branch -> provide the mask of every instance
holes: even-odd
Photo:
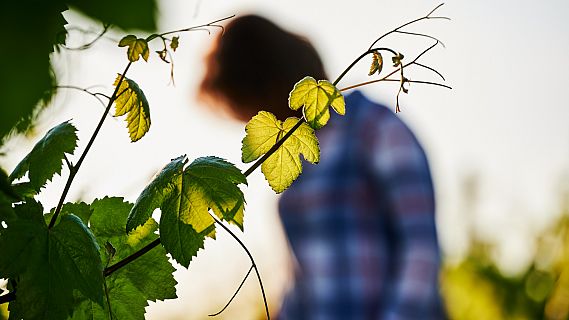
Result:
[[[133,62],[129,62],[126,67],[121,76],[114,91],[109,100],[106,108],[99,122],[86,147],[75,166],[70,170],[70,174],[67,181],[57,206],[53,216],[52,217],[49,224],[48,229],[51,229],[54,225],[61,210],[67,194],[76,175],[85,158],[92,146],[117,96],[117,92],[121,84],[124,79],[126,74],[132,63]]]
[[[220,314],[229,306],[240,290],[253,269],[254,269],[254,264],[253,266],[252,264],[247,273],[243,279],[241,283],[233,295],[222,309],[216,313],[208,315],[211,317],[212,317],[216,316]]]

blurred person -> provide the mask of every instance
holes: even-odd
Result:
[[[305,165],[302,174],[282,196],[279,201],[280,217],[297,263],[294,285],[284,301],[278,318],[298,320],[309,319],[380,319],[385,320],[408,319],[445,319],[439,293],[438,278],[440,255],[436,232],[434,194],[430,171],[424,151],[412,132],[391,110],[367,99],[361,92],[355,91],[346,97],[346,115],[342,117],[334,113],[327,126],[317,131],[321,149],[321,161],[317,166]],[[211,103],[215,103],[237,119],[247,121],[261,110],[272,112],[283,122],[289,116],[302,116],[288,107],[288,96],[295,83],[307,75],[320,79],[327,79],[321,59],[312,45],[304,38],[286,31],[264,18],[253,15],[238,17],[228,24],[206,59],[206,73],[201,84],[200,95]]]

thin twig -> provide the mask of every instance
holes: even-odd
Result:
[[[106,279],[103,279],[103,283],[105,292],[106,299],[108,307],[109,315],[110,320],[113,320],[112,310],[111,305],[110,298],[107,285],[106,283]]]
[[[216,313],[208,315],[208,316],[212,317],[216,316],[220,314],[229,306],[240,290],[244,284],[251,272],[254,268],[252,264],[251,266],[237,289],[234,293],[233,295],[222,309]]]
[[[435,69],[431,67],[415,62],[414,64],[421,67],[425,68],[435,73],[440,77],[441,77],[443,81],[446,81],[445,77],[438,71]]]
[[[411,63],[416,63],[416,61],[429,51],[439,44],[440,42],[439,40],[435,40],[437,41],[432,45],[426,49],[417,56],[415,58]]]
[[[132,63],[133,62],[129,62],[126,67],[121,76],[110,98],[106,108],[100,120],[87,145],[76,164],[70,172],[69,176],[59,201],[53,216],[50,221],[48,228],[51,229],[54,225],[61,210],[67,194],[76,175],[85,158],[94,142],[116,98],[117,92],[121,84],[124,79],[126,74]]]
[[[379,82],[384,82],[382,81],[391,82],[398,82],[402,81],[399,79],[394,79],[380,78],[382,79],[378,79],[360,83],[339,89],[341,92],[353,89],[359,87]],[[406,82],[410,83],[414,83],[431,85],[443,87],[448,89],[452,89],[452,87],[447,85],[435,82],[416,80],[411,80],[407,79]]]
[[[73,166],[72,164],[67,157],[67,156],[64,152],[63,156],[65,161],[67,165],[69,170],[71,171],[73,170]]]
[[[433,40],[439,41],[440,45],[441,44],[445,49],[446,47],[443,42],[435,37],[431,36],[427,34],[419,33],[404,31],[396,30],[398,31],[394,31],[397,33],[417,36],[429,38]]]
[[[198,30],[203,30],[204,28],[211,27],[215,27],[220,28],[224,33],[224,27],[220,25],[216,24],[218,23],[232,18],[236,16],[235,15],[231,15],[205,24],[177,30],[165,32],[158,35],[160,37],[162,37],[171,34],[184,32]]]
[[[102,105],[106,107],[108,105],[100,99],[99,96],[102,96],[110,100],[110,97],[102,93],[89,91],[88,89],[70,85],[61,85],[54,87],[54,89],[69,89],[78,90],[86,93],[97,99]]]
[[[267,318],[267,320],[270,320],[270,315],[268,305],[264,288],[262,280],[258,269],[254,259],[252,255],[249,250],[241,240],[226,226],[213,214],[210,214],[216,223],[219,225],[235,239],[243,249],[246,253],[251,261],[252,267],[255,271],[260,287],[262,295],[264,305]]]
[[[370,49],[377,43],[382,39],[391,34],[395,33],[405,27],[420,21],[428,19],[439,19],[450,20],[450,18],[449,17],[441,16],[431,16],[434,12],[442,6],[445,4],[441,3],[432,10],[426,15],[422,17],[415,19],[404,24],[399,26],[396,28],[384,34],[377,39],[370,45]]]
[[[103,30],[99,33],[97,35],[93,40],[87,43],[77,47],[69,47],[65,45],[62,45],[62,47],[68,50],[85,50],[91,47],[92,46],[100,39],[106,34],[110,26],[110,24],[104,24],[103,26]],[[84,33],[88,33],[89,32],[84,30],[76,28]]]

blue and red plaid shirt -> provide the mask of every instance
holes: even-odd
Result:
[[[346,98],[347,113],[344,117],[334,115],[327,126],[317,132],[321,148],[321,162],[315,166],[306,164],[301,176],[281,197],[279,207],[283,224],[298,264],[295,285],[285,300],[279,319],[303,320],[364,319],[396,320],[403,319],[443,319],[444,314],[439,293],[438,278],[440,259],[435,223],[434,193],[430,171],[424,151],[409,128],[390,110],[369,100],[357,90]]]

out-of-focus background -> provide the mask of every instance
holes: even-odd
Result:
[[[401,114],[424,143],[434,174],[438,200],[437,225],[446,264],[441,272],[442,290],[452,319],[569,319],[569,104],[566,97],[569,48],[569,2],[561,0],[541,1],[515,0],[448,2],[437,12],[453,19],[424,21],[406,30],[435,35],[447,45],[431,50],[422,61],[442,73],[453,90],[414,83],[401,99]],[[186,153],[190,159],[206,155],[218,155],[246,169],[240,161],[240,142],[244,135],[244,124],[220,117],[196,100],[196,89],[204,70],[203,59],[218,31],[203,31],[181,34],[180,45],[173,58],[175,85],[171,84],[169,67],[153,55],[148,63],[138,62],[128,72],[148,96],[152,114],[152,129],[141,141],[131,144],[121,119],[107,120],[67,199],[88,201],[113,194],[134,201],[151,177],[172,158]],[[158,2],[158,30],[165,31],[196,25],[234,14],[259,13],[295,32],[305,35],[322,55],[330,77],[334,78],[379,35],[432,10],[438,1],[270,1],[240,0],[230,1],[174,0]],[[151,304],[147,309],[147,319],[204,319],[224,305],[249,268],[248,258],[228,236],[219,231],[217,240],[206,240],[206,247],[187,269],[177,268],[178,299]],[[276,211],[276,198],[259,172],[254,173],[245,192],[247,201],[244,240],[256,258],[267,289],[271,309],[277,310],[290,279],[290,259]],[[52,57],[59,83],[111,92],[113,80],[124,67],[125,50],[115,44],[125,33],[115,28],[87,51],[61,51]],[[84,147],[103,108],[91,97],[76,91],[60,91],[28,135],[15,136],[3,146],[0,164],[10,171],[44,133],[54,125],[70,118],[79,130],[80,150]],[[254,279],[250,279],[235,301],[219,318],[228,319],[252,319],[263,315],[260,292]],[[432,43],[427,39],[395,35],[383,44],[412,57]],[[382,83],[364,87],[364,93],[394,108],[397,83]],[[58,176],[39,197],[45,208],[54,207],[66,180]],[[102,26],[73,10],[64,14],[70,25],[96,31]],[[340,83],[340,87],[368,80],[368,61],[361,63]],[[68,45],[78,45],[92,39],[93,35],[70,31]],[[439,80],[431,73],[421,70],[407,73],[412,80]]]

